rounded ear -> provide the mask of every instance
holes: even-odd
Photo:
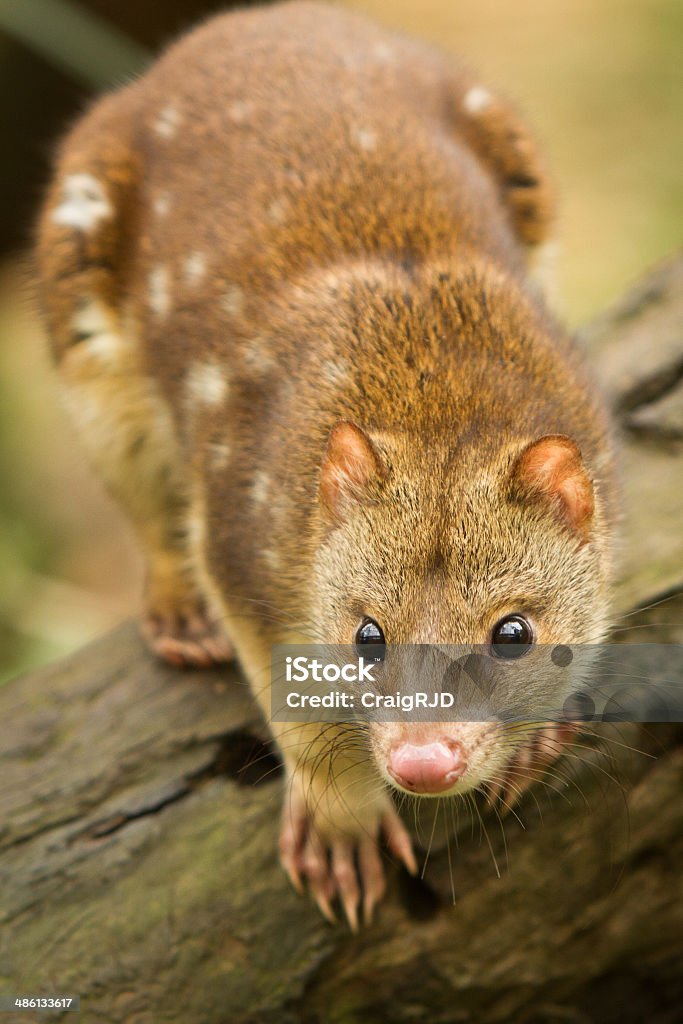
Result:
[[[381,479],[387,474],[380,457],[367,434],[351,421],[341,421],[332,428],[321,470],[320,485],[320,496],[323,509],[333,521],[343,522],[353,505],[367,500],[367,490],[372,481]]]
[[[547,435],[527,445],[515,460],[510,479],[512,493],[517,498],[545,503],[550,509],[560,514],[567,526],[585,543],[589,538],[589,533],[594,511],[594,494],[593,485],[585,467],[580,450],[572,439],[564,435]]]

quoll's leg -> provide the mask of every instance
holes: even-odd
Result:
[[[191,666],[204,667],[232,660],[234,651],[218,615],[195,584],[193,576],[186,563],[186,553],[160,549],[149,552],[149,566],[146,593],[146,608],[141,627],[143,635],[152,650],[166,661],[181,667]]]
[[[274,635],[267,623],[246,620],[239,605],[226,602],[224,609],[230,632],[234,636],[237,656],[273,735],[285,766],[286,777],[279,836],[280,863],[299,893],[307,889],[328,921],[335,921],[335,901],[341,905],[352,929],[357,930],[361,916],[368,923],[385,889],[383,846],[412,873],[418,871],[411,839],[394,806],[390,794],[378,775],[370,754],[351,727],[335,723],[274,721],[271,703],[271,645],[288,641],[282,634]],[[301,642],[301,636],[289,640]]]
[[[146,607],[141,632],[154,652],[173,664],[206,666],[231,659],[233,651],[221,625],[221,617],[210,606],[196,580],[187,537],[189,510],[186,477],[169,410],[151,379],[142,374],[135,339],[117,332],[115,317],[102,308],[90,306],[90,332],[65,352],[59,366],[64,400],[81,437],[90,460],[109,489],[129,515],[141,539],[147,559]]]
[[[64,400],[90,460],[113,496],[125,507],[141,539],[148,559],[147,604],[143,632],[154,652],[178,665],[206,665],[231,658],[231,646],[196,580],[188,542],[188,477],[168,406],[154,380],[144,372],[139,341],[126,298],[127,259],[131,260],[129,220],[134,219],[137,199],[137,158],[127,142],[134,92],[124,92],[101,101],[65,141],[40,222],[37,251],[41,298],[60,375]]]
[[[328,920],[334,920],[334,902],[339,901],[353,930],[357,929],[361,915],[368,922],[385,888],[383,841],[391,855],[401,861],[412,874],[417,868],[410,837],[395,809],[390,794],[378,776],[370,755],[352,727],[335,723],[274,721],[271,703],[271,644],[286,642],[284,636],[274,636],[265,624],[246,621],[238,608],[225,607],[236,643],[237,655],[274,736],[286,770],[279,843],[280,862],[299,893],[306,887]]]
[[[352,754],[343,754],[344,738],[343,729],[329,725],[281,726],[276,731],[288,768],[288,780],[283,806],[279,848],[281,863],[296,889],[301,893],[305,884],[325,917],[335,921],[333,902],[338,899],[353,931],[357,931],[360,918],[369,923],[376,905],[384,894],[385,880],[381,843],[413,873],[418,871],[411,840],[393,805],[390,795],[369,768]],[[330,756],[335,741],[339,743],[340,752]]]

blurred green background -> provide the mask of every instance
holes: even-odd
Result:
[[[0,121],[3,141],[0,219],[0,681],[79,645],[138,609],[143,568],[129,529],[90,475],[57,402],[44,342],[30,293],[30,270],[25,257],[54,142],[96,90],[118,80],[196,19],[227,6],[199,0],[81,0],[0,0]],[[559,193],[558,302],[564,317],[575,327],[615,299],[642,270],[679,246],[683,196],[680,188],[683,13],[679,0],[436,0],[347,0],[347,4],[393,26],[435,41],[481,70],[482,78],[512,96],[525,109],[547,153]]]

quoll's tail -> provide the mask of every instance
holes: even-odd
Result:
[[[473,81],[455,100],[456,108],[454,112],[458,126],[475,152],[492,173],[499,186],[503,198],[510,212],[512,223],[520,240],[527,246],[537,246],[547,241],[554,217],[554,205],[551,183],[536,143],[524,120],[507,100],[501,98],[484,86]]]

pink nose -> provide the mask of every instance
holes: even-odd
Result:
[[[458,743],[439,741],[423,745],[404,743],[391,750],[387,767],[389,773],[400,786],[415,793],[436,793],[445,791],[466,772],[467,766],[462,748]]]

